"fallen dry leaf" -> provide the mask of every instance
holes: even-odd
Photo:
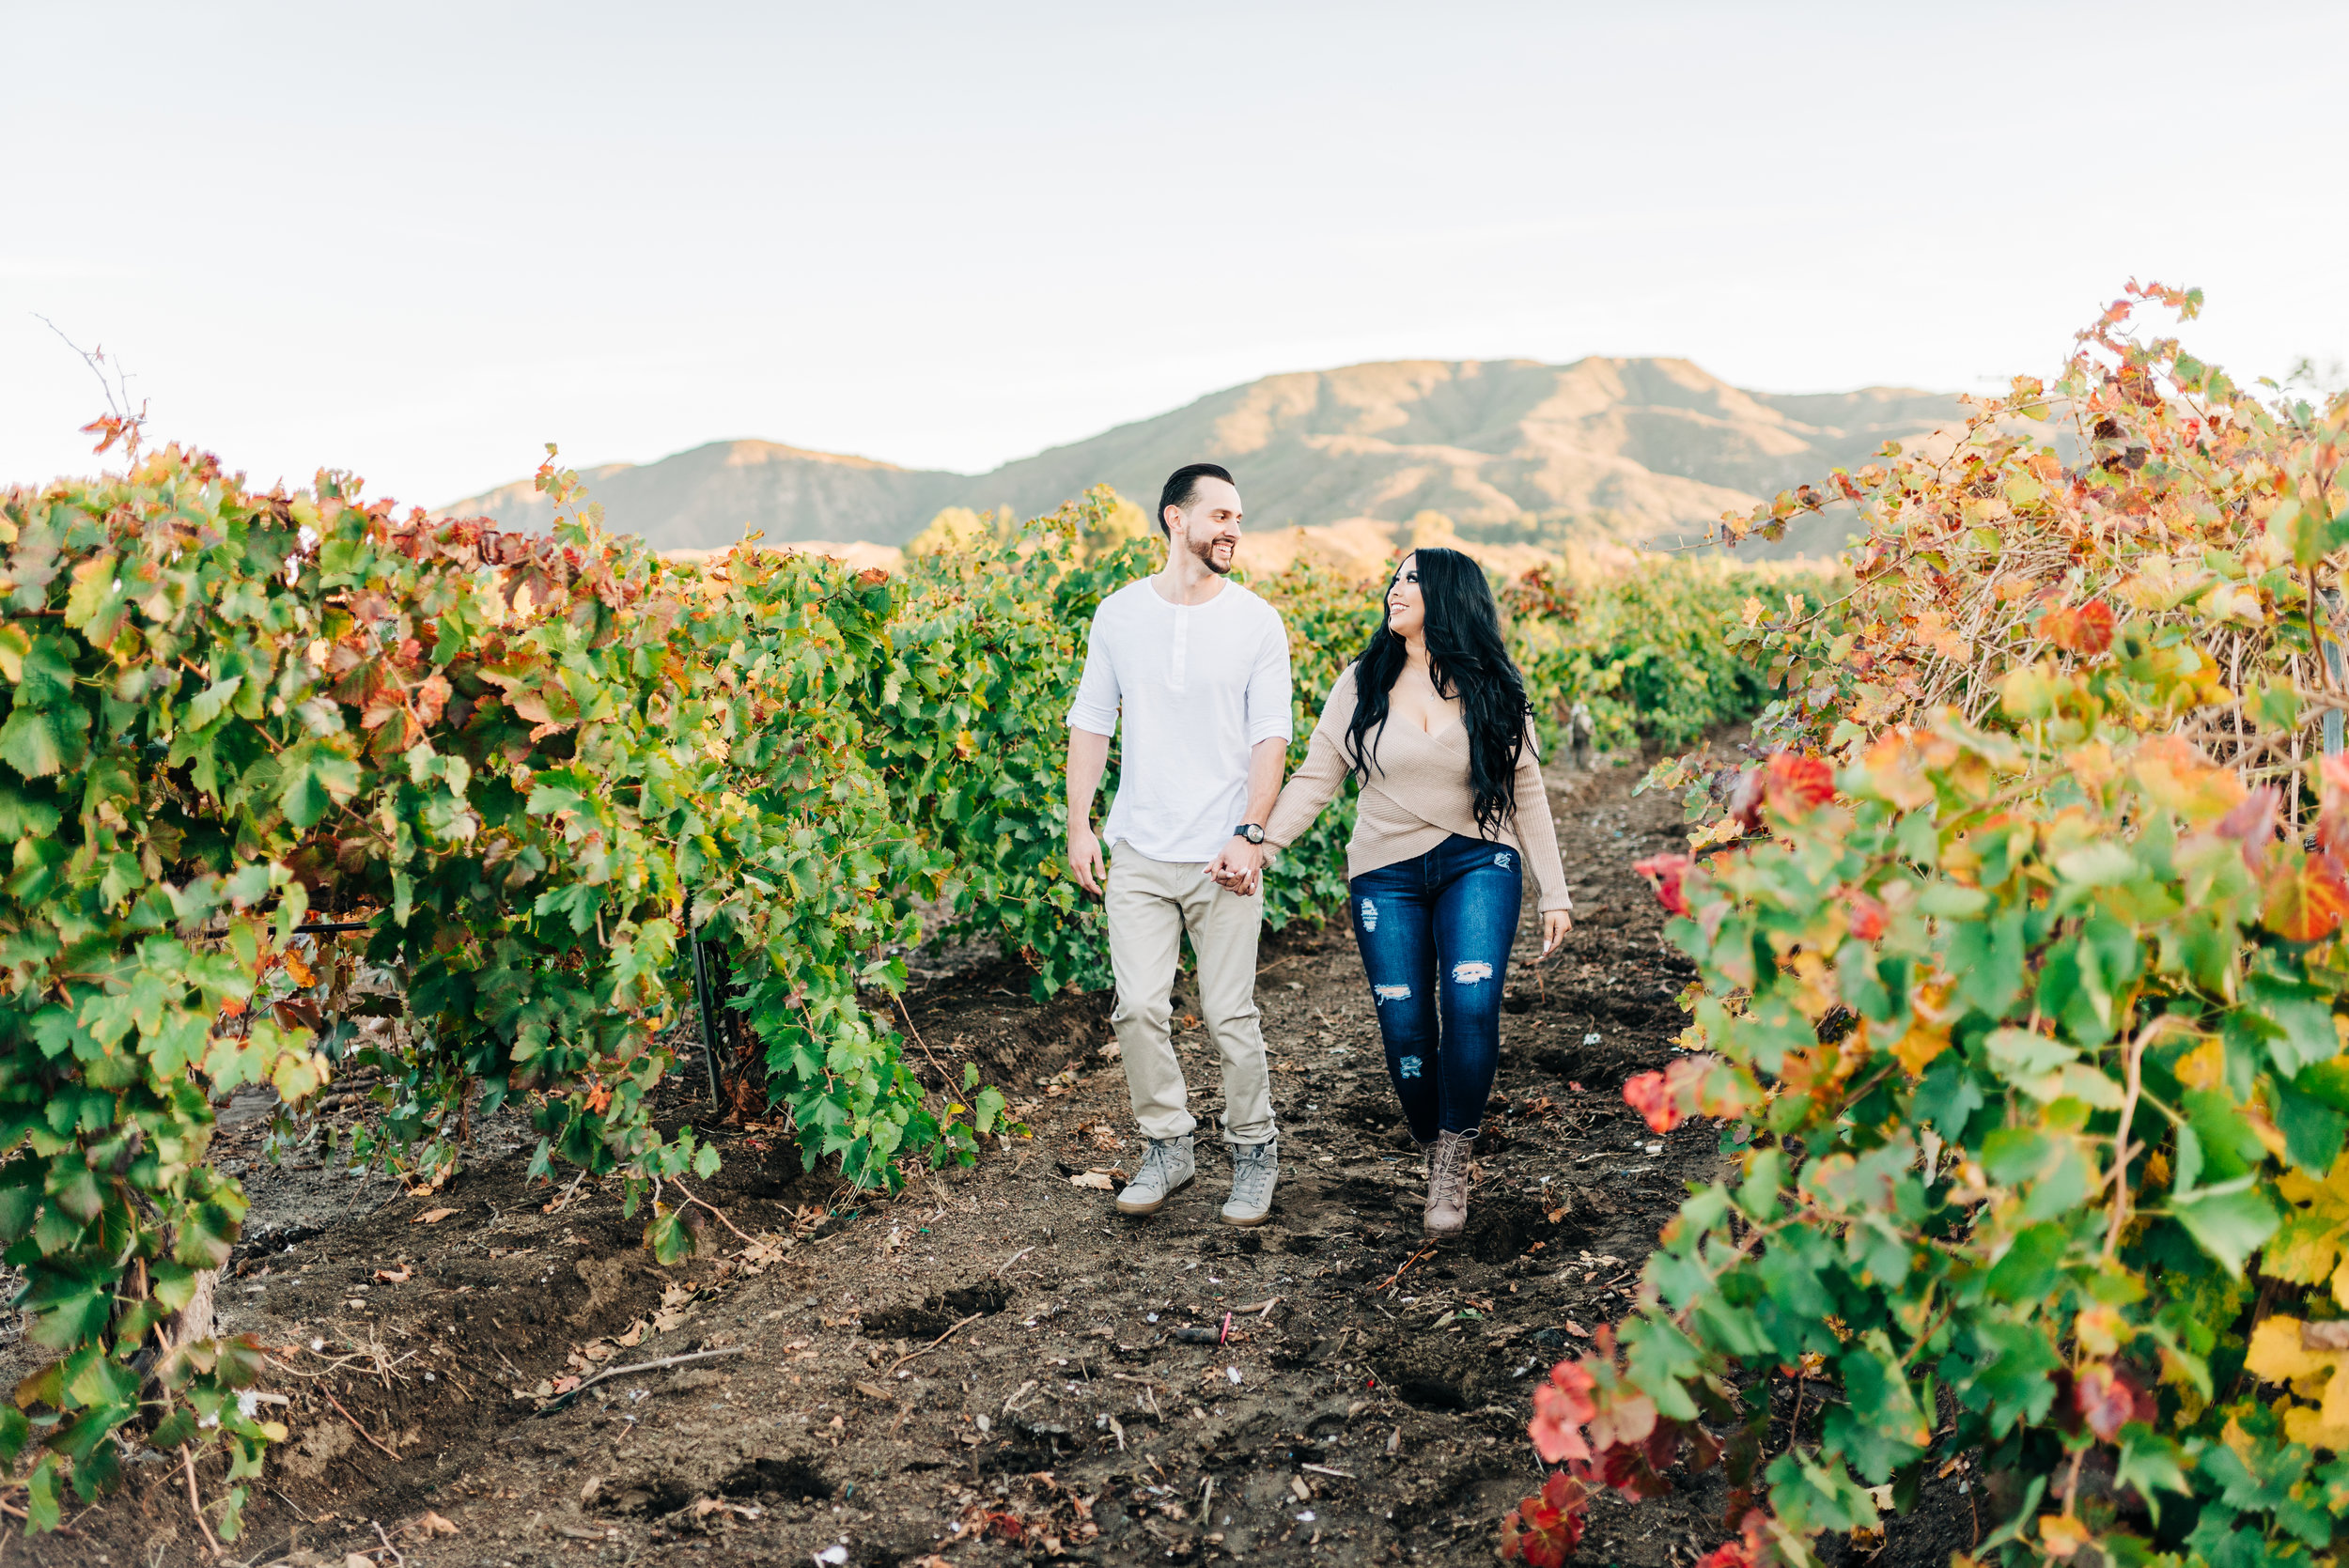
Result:
[[[1571,1320],[1565,1320],[1563,1325],[1566,1331],[1576,1337],[1587,1339],[1591,1337],[1591,1330]]]
[[[1081,1188],[1108,1191],[1112,1190],[1112,1182],[1110,1172],[1103,1171],[1089,1171],[1067,1178],[1071,1186]]]
[[[867,1381],[859,1381],[854,1386],[860,1393],[876,1400],[886,1401],[891,1398],[889,1391],[879,1385]]]
[[[640,1318],[633,1321],[626,1331],[614,1338],[614,1343],[622,1347],[633,1347],[641,1343],[649,1326],[645,1319]]]
[[[432,1511],[427,1509],[415,1522],[415,1526],[428,1538],[443,1535],[454,1536],[459,1533],[458,1528],[453,1522]]]
[[[458,1212],[452,1207],[439,1207],[428,1211],[415,1217],[411,1222],[433,1224]]]
[[[373,1282],[385,1283],[406,1282],[411,1277],[412,1270],[404,1266],[395,1270],[379,1268],[373,1271],[372,1279]]]
[[[592,1500],[601,1486],[601,1477],[591,1476],[582,1488],[579,1500],[583,1505]]]

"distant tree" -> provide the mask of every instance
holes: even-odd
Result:
[[[905,546],[908,556],[966,551],[984,542],[1006,539],[1014,530],[1012,511],[1008,505],[985,514],[964,506],[944,507]]]
[[[1458,536],[1456,526],[1448,515],[1433,509],[1423,509],[1413,516],[1406,526],[1405,535],[1409,547],[1455,545]]]
[[[1086,530],[1080,543],[1081,555],[1088,563],[1102,557],[1129,541],[1150,537],[1155,534],[1146,511],[1143,506],[1112,491],[1113,504],[1098,522]]]

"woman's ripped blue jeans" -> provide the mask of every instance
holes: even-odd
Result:
[[[1353,922],[1383,1037],[1388,1070],[1414,1138],[1431,1143],[1440,1132],[1475,1134],[1497,1072],[1500,1017],[1508,958],[1515,937],[1522,893],[1520,855],[1508,846],[1455,835],[1423,855],[1364,874],[1349,882]]]

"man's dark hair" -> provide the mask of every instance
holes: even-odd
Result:
[[[1162,536],[1172,537],[1165,518],[1165,510],[1169,505],[1186,510],[1194,501],[1197,481],[1203,478],[1220,479],[1227,483],[1236,483],[1231,474],[1223,467],[1215,463],[1200,462],[1186,465],[1174,471],[1164,483],[1156,519]]]

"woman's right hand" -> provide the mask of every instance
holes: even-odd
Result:
[[[1572,911],[1564,909],[1543,910],[1543,932],[1544,939],[1540,959],[1547,959],[1561,944],[1572,929]]]

